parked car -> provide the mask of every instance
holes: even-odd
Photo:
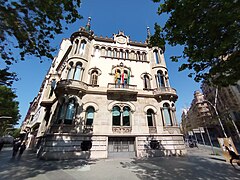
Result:
[[[2,136],[2,137],[4,144],[12,144],[14,139],[11,135],[6,135]]]

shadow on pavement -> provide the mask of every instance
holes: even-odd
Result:
[[[25,151],[20,159],[16,157],[15,159],[11,159],[11,154],[12,152],[9,148],[8,150],[4,150],[0,152],[0,178],[1,180],[24,179],[35,177],[40,174],[45,174],[45,173],[57,170],[73,169],[96,163],[96,161],[94,160],[72,159],[70,160],[50,161],[46,161],[37,159],[36,154],[30,151]],[[62,173],[60,179],[68,179],[69,176],[65,178],[63,177],[64,173]],[[60,178],[55,178],[58,179]]]
[[[186,180],[199,179],[227,179],[231,180],[240,178],[240,173],[236,170],[230,165],[225,162],[219,162],[219,160],[214,160],[207,157],[206,158],[194,156],[187,156],[185,157],[162,157],[154,158],[140,159],[136,159],[131,162],[127,162],[125,163],[121,162],[123,168],[127,168],[134,172],[138,178],[143,180],[156,179],[182,179]]]

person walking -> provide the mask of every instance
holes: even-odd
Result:
[[[21,144],[21,140],[18,138],[14,140],[13,144],[13,148],[12,159],[14,159],[17,154],[18,151]]]
[[[23,141],[20,146],[19,152],[18,159],[20,159],[22,155],[26,148],[26,143],[27,142]]]

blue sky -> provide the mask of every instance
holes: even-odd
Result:
[[[154,23],[156,22],[162,26],[165,22],[167,16],[161,17],[157,15],[158,4],[154,3],[150,0],[95,0],[82,0],[80,14],[85,18],[67,26],[69,29],[62,34],[57,36],[52,42],[53,47],[59,47],[60,43],[63,38],[69,38],[72,33],[78,30],[81,26],[85,26],[88,17],[91,16],[92,19],[91,24],[91,28],[97,36],[98,35],[112,37],[112,33],[118,33],[119,30],[124,31],[125,34],[129,36],[131,40],[141,41],[145,41],[146,37],[146,27],[149,26],[152,34],[154,31]],[[15,82],[13,86],[18,96],[17,100],[19,101],[20,113],[22,116],[20,124],[26,115],[30,103],[37,94],[40,88],[42,82],[51,64],[51,60],[45,60],[42,64],[36,57],[29,57],[24,61],[22,61],[12,66],[11,70],[15,71],[20,79],[19,81]],[[190,106],[193,96],[194,91],[199,89],[200,84],[195,82],[192,78],[187,77],[188,72],[178,72],[178,67],[180,63],[171,62],[170,56],[181,54],[181,47],[173,47],[166,45],[165,58],[167,64],[170,80],[171,87],[175,88],[179,97],[176,104],[178,121],[180,121],[181,114],[183,108]],[[57,52],[53,55],[57,56]]]

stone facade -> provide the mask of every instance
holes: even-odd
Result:
[[[186,153],[182,135],[177,124],[175,113],[176,110],[175,105],[177,98],[176,90],[171,87],[169,82],[168,73],[162,49],[156,47],[152,47],[146,42],[134,42],[122,32],[114,34],[112,38],[95,36],[90,29],[90,20],[86,27],[72,34],[70,38],[62,41],[58,55],[53,61],[51,66],[43,82],[41,90],[38,95],[37,107],[30,109],[22,128],[27,128],[38,127],[38,132],[29,137],[38,149],[38,154],[41,158],[48,159],[91,158],[125,157],[138,157],[155,156],[182,155]],[[36,120],[33,126],[32,120],[38,118],[42,118]],[[37,111],[41,110],[40,115],[36,115]]]

